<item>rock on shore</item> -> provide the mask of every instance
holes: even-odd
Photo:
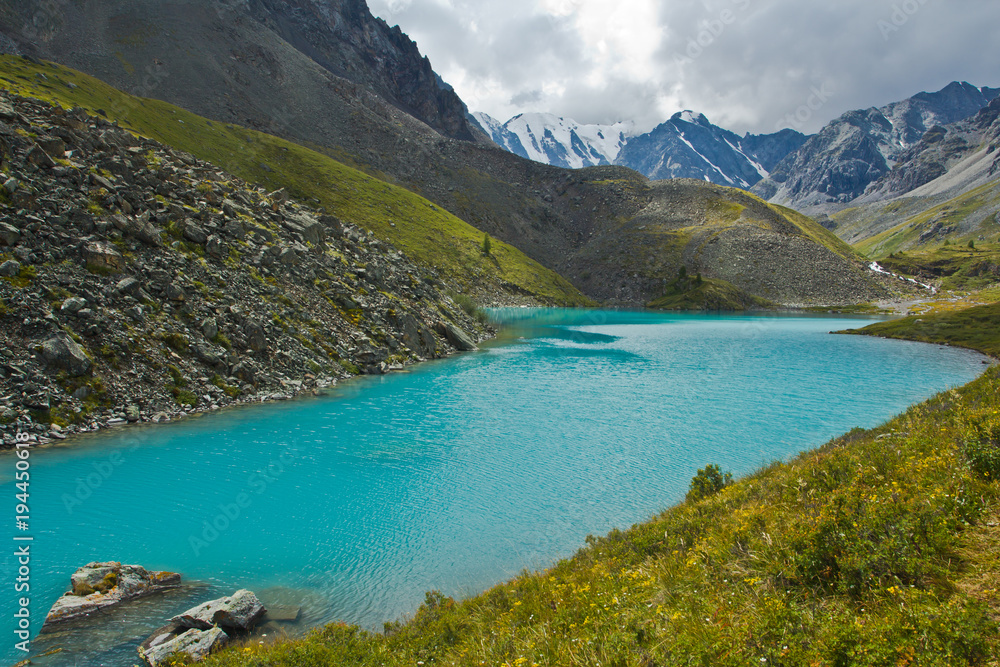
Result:
[[[154,633],[138,649],[140,655],[150,667],[157,667],[169,656],[175,653],[183,653],[193,660],[201,660],[216,648],[225,644],[234,636],[245,635],[253,630],[265,616],[267,611],[252,591],[242,589],[229,596],[206,602],[171,618],[168,624]]]

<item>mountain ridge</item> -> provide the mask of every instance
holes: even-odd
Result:
[[[957,122],[975,114],[1000,94],[1000,90],[974,87],[966,82],[953,82],[935,93],[922,92],[910,98],[880,107],[848,111],[830,123],[781,161],[770,175],[752,188],[754,193],[770,201],[795,208],[811,214],[830,213],[843,208],[865,193],[867,187],[889,173],[898,157],[933,127]]]
[[[769,135],[754,135],[747,133],[742,137],[712,124],[703,114],[686,110],[674,114],[670,119],[646,133],[635,132],[633,123],[624,121],[609,125],[581,125],[572,120],[546,113],[528,113],[520,114],[503,123],[482,112],[472,114],[482,128],[498,146],[514,154],[545,164],[573,168],[612,164],[631,168],[653,180],[668,178],[692,178],[747,189],[762,179],[789,152],[800,147],[806,136],[789,128]]]

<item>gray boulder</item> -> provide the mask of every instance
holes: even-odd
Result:
[[[223,256],[224,252],[224,246],[222,240],[216,235],[207,236],[206,243],[206,251],[210,256],[218,258]]]
[[[248,321],[244,327],[244,333],[252,350],[256,352],[264,351],[267,347],[267,339],[263,327],[256,322]]]
[[[65,153],[66,147],[64,142],[61,138],[49,136],[42,136],[37,139],[37,145],[50,156],[54,158],[63,158]]]
[[[183,301],[187,298],[185,292],[181,286],[176,283],[171,283],[166,286],[164,293],[166,298],[172,301]]]
[[[9,224],[4,222],[0,222],[0,243],[9,246],[13,246],[20,242],[21,236],[20,230]]]
[[[432,331],[419,321],[410,313],[405,313],[396,314],[392,322],[400,333],[400,337],[404,345],[417,354],[424,357],[434,357],[437,342]]]
[[[64,333],[58,333],[41,344],[41,355],[46,365],[61,370],[65,370],[71,377],[77,377],[85,374],[92,368],[92,362],[87,356],[82,347],[75,342],[70,336]]]
[[[183,235],[187,240],[200,245],[204,245],[208,239],[208,235],[204,228],[192,222],[188,221],[184,226]]]
[[[133,277],[127,277],[117,282],[115,290],[121,294],[128,294],[134,297],[138,296],[142,285]]]
[[[9,277],[15,277],[19,275],[21,269],[21,265],[18,261],[11,259],[0,264],[0,276]]]
[[[111,272],[118,272],[125,268],[125,259],[121,253],[112,245],[106,242],[98,241],[86,244],[83,249],[83,257],[88,267]]]
[[[39,146],[36,143],[29,151],[26,156],[26,161],[37,166],[49,168],[56,166],[56,164],[48,154]]]
[[[289,214],[284,221],[284,226],[291,231],[301,234],[304,240],[309,242],[313,245],[319,247],[323,247],[326,239],[326,226],[317,218],[307,213],[301,212],[295,212]]]
[[[76,314],[87,306],[87,300],[77,297],[72,297],[65,300],[61,306],[60,311],[67,314]]]
[[[450,323],[444,322],[439,322],[436,327],[439,333],[444,336],[455,348],[461,351],[472,351],[479,350],[477,346],[462,329]]]
[[[111,217],[112,224],[124,233],[128,234],[149,245],[156,246],[160,246],[162,242],[159,229],[149,221],[149,215],[148,212],[137,218],[123,215],[115,215]]]
[[[214,339],[218,334],[218,324],[216,319],[210,317],[203,320],[201,327],[203,335],[210,340]]]
[[[179,626],[204,630],[217,626],[230,631],[241,632],[248,632],[265,616],[266,610],[254,593],[245,589],[240,589],[231,596],[221,598],[204,603],[172,618],[170,622]]]
[[[204,630],[192,628],[182,634],[175,636],[169,633],[153,638],[151,645],[139,652],[144,661],[151,667],[157,667],[162,664],[167,664],[167,660],[172,654],[179,653],[185,655],[191,660],[196,661],[202,660],[218,647],[222,646],[229,641],[229,637],[223,629],[215,627]],[[158,643],[154,643],[163,636],[168,638]]]

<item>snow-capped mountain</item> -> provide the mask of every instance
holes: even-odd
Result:
[[[648,133],[630,139],[618,156],[616,163],[636,170],[655,180],[673,178],[693,178],[746,189],[768,176],[769,170],[790,152],[800,147],[807,137],[800,133],[789,129],[770,135],[746,135],[742,137],[714,125],[702,114],[684,110],[675,114],[670,120],[658,126]]]
[[[591,166],[613,164],[621,149],[633,133],[632,122],[621,122],[610,125],[580,124],[572,120],[545,113],[527,113],[516,116],[503,124],[486,114],[479,112],[471,115],[496,144],[513,153],[535,161],[567,168],[579,168]]]
[[[520,114],[503,124],[485,113],[471,114],[484,131],[501,147],[517,155],[547,164],[572,168],[611,164],[628,166],[653,179],[690,178],[747,189],[768,175],[769,170],[790,152],[800,147],[806,136],[789,129],[772,135],[746,135],[742,137],[711,124],[704,115],[683,110],[647,134],[635,134],[632,122],[622,122],[611,125],[581,125],[572,120],[541,113]]]
[[[937,126],[945,126],[970,117],[985,107],[1000,94],[1000,90],[975,87],[968,83],[953,82],[936,93],[920,93],[908,99],[881,107],[850,111],[830,123],[795,151],[787,155],[771,172],[770,176],[756,185],[752,191],[773,202],[793,207],[808,213],[828,213],[845,207],[862,195],[871,184],[887,175],[907,149],[917,144],[927,132]]]

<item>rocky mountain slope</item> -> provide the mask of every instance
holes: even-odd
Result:
[[[851,207],[835,214],[829,224],[838,235],[875,256],[882,256],[892,252],[945,242],[962,243],[991,240],[1000,232],[1000,155],[996,152],[1000,144],[1000,97],[971,118],[948,125],[932,127],[920,140],[900,155],[892,170],[868,187],[867,191],[853,202]]]
[[[725,252],[713,258],[716,265],[742,261],[749,253],[763,253],[757,263],[773,272],[772,283],[788,278],[788,290],[776,290],[755,279],[736,283],[776,303],[842,304],[882,293],[874,282],[868,291],[855,288],[856,260],[846,260],[814,272],[808,282],[809,243],[846,255],[851,253],[826,231],[803,233],[799,222],[781,223],[791,212],[750,215],[761,202],[749,204],[729,200],[737,191],[719,187],[713,206],[732,214],[706,215],[704,206],[674,205],[672,190],[660,188],[632,170],[613,166],[568,170],[542,165],[490,147],[457,141],[462,150],[460,164],[476,164],[492,174],[463,204],[472,215],[514,201],[519,207],[503,218],[482,218],[476,224],[496,238],[509,238],[544,265],[554,268],[585,293],[623,305],[641,305],[660,296],[682,266],[710,277],[721,275],[694,262],[686,265],[680,250],[693,237],[690,231],[710,225],[733,228],[749,224],[777,230],[760,250],[743,244],[757,233],[715,247]],[[219,125],[161,103],[116,98],[114,90],[65,68],[16,60],[8,62],[5,84],[55,99],[72,99],[92,105],[111,99],[134,131],[155,136],[272,188],[283,185],[303,201],[314,199],[336,215],[357,221],[432,266],[440,267],[437,274],[474,293],[485,284],[501,293],[560,294],[559,302],[570,303],[579,294],[567,282],[547,278],[547,270],[524,259],[515,262],[517,251],[495,240],[491,256],[481,254],[482,235],[427,202],[295,145],[233,127]],[[685,180],[685,191],[698,192],[715,186]],[[644,229],[670,229],[669,242]],[[628,254],[643,258],[637,264]]]
[[[118,31],[112,42],[135,75],[116,56],[112,56],[132,89],[141,88],[143,58],[155,59],[171,69],[163,80],[151,79],[147,95],[170,98],[190,109],[203,110],[211,121],[156,102],[122,95],[68,69],[10,60],[8,80],[27,94],[67,101],[120,120],[132,129],[209,160],[246,181],[265,184],[270,190],[285,185],[291,195],[355,220],[406,251],[425,268],[441,267],[441,274],[471,288],[494,277],[502,290],[549,294],[547,302],[582,303],[586,301],[572,286],[560,282],[543,268],[560,270],[606,226],[630,220],[652,203],[656,191],[631,169],[607,166],[599,179],[520,158],[493,145],[449,138],[393,106],[388,107],[367,88],[335,76],[294,49],[268,41],[272,34],[243,12],[251,3],[232,5],[226,17],[185,3],[155,4],[144,1],[114,10],[132,18],[142,12],[165,19],[149,35],[131,38],[115,15],[94,19],[105,33]],[[61,20],[39,44],[112,79],[109,59],[63,46],[65,42],[87,44],[86,24]],[[503,271],[478,251],[483,232],[517,247],[542,266],[523,261],[502,263],[514,254],[496,255]],[[327,76],[332,97],[313,96],[305,78],[320,70]],[[648,291],[644,283],[616,290],[617,302],[643,303]],[[290,145],[218,121],[237,119],[299,143]],[[606,291],[585,280],[583,267],[567,277],[577,288],[601,297]],[[343,163],[383,179],[367,181]],[[426,205],[386,179],[428,199]],[[271,55],[241,60],[243,52]],[[622,275],[640,282],[640,272]],[[805,293],[791,302],[807,301]]]
[[[614,164],[619,153],[634,132],[631,122],[622,122],[609,125],[584,125],[551,114],[535,113],[520,114],[502,124],[485,113],[474,113],[474,117],[482,128],[498,146],[516,155],[542,163],[567,168],[578,168]]]
[[[795,208],[809,214],[830,213],[844,208],[864,193],[869,185],[886,175],[907,149],[914,145],[932,128],[956,122],[974,115],[1000,94],[1000,89],[977,88],[967,83],[954,82],[936,93],[921,93],[911,98],[879,108],[851,111],[832,122],[781,161],[767,178],[753,187],[753,192],[770,201]]]
[[[154,0],[86,0],[80,3],[1,0],[0,25],[6,52],[44,57],[84,70],[124,91],[175,102],[208,116],[248,126],[313,138],[343,131],[353,116],[377,122],[398,122],[411,116],[445,136],[471,140],[482,137],[469,123],[464,105],[451,88],[441,86],[427,59],[421,56],[415,44],[399,30],[372,16],[363,0],[187,0],[165,3]]]
[[[815,222],[791,210],[771,205],[740,189],[724,187],[689,178],[637,183],[646,203],[628,219],[606,219],[589,231],[584,242],[567,254],[557,269],[601,301],[624,304],[649,303],[677,290],[677,277],[689,276],[711,281],[708,294],[698,294],[709,308],[721,294],[724,302],[751,305],[767,302],[786,305],[840,305],[869,302],[890,297],[890,286],[869,270],[851,248]],[[608,175],[601,167],[582,171],[578,187],[603,188]],[[704,292],[700,281],[684,287]]]
[[[51,437],[133,421],[157,420],[240,401],[257,401],[326,386],[356,373],[381,373],[414,361],[472,347],[486,330],[442,292],[449,287],[383,242],[349,222],[289,201],[284,191],[266,192],[189,155],[137,136],[80,109],[66,110],[41,102],[0,93],[0,152],[3,182],[0,201],[0,429],[9,445],[14,428]]]
[[[165,103],[128,96],[89,76],[55,64],[35,63],[19,57],[0,57],[0,84],[25,96],[39,97],[68,108],[79,106],[116,120],[132,131],[190,153],[248,181],[272,190],[285,189],[294,199],[325,207],[329,212],[351,220],[399,248],[428,271],[435,271],[483,303],[510,303],[514,298],[545,304],[578,305],[591,303],[566,281],[509,245],[495,239],[489,257],[482,254],[483,232],[423,198],[300,145],[237,126],[219,124]],[[503,152],[514,162],[534,165]],[[454,142],[469,147],[469,142]]]
[[[619,154],[615,163],[632,168],[652,179],[691,178],[747,189],[767,176],[780,160],[805,142],[806,136],[790,128],[771,135],[746,135],[742,137],[714,125],[702,114],[685,111],[676,114],[669,120],[648,133],[630,139]]]

